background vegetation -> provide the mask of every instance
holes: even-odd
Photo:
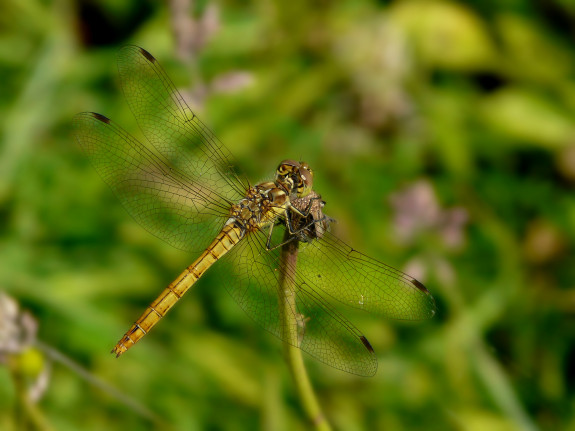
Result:
[[[379,373],[373,378],[355,377],[306,360],[325,414],[338,430],[445,430],[575,430],[575,193],[575,5],[568,0],[446,1],[348,1],[232,2],[72,1],[7,0],[0,5],[0,285],[0,421],[1,430],[240,429],[296,430],[309,428],[282,358],[281,342],[255,326],[209,274],[141,344],[117,361],[107,352],[152,298],[191,262],[192,256],[174,249],[147,233],[130,218],[70,138],[70,121],[75,113],[93,109],[128,127],[134,124],[118,84],[114,57],[120,45],[134,42],[153,53],[189,98],[191,105],[231,150],[253,181],[268,177],[282,158],[305,159],[316,171],[316,188],[328,203],[326,210],[337,219],[345,240],[366,253],[416,276],[426,284],[437,300],[439,312],[433,320],[407,325],[359,313],[349,315],[370,339],[379,357]]]

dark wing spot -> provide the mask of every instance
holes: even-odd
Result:
[[[410,281],[416,288],[425,293],[429,294],[429,292],[427,288],[420,282],[417,280],[412,278]]]
[[[364,345],[368,350],[369,352],[374,353],[374,350],[369,342],[366,337],[362,335],[361,337],[360,335],[360,339]]]
[[[108,124],[110,124],[111,120],[103,115],[101,114],[95,113],[91,113],[91,114],[95,119],[105,123]]]
[[[140,49],[140,52],[148,61],[152,63],[156,63],[157,60],[152,56],[149,52],[142,48],[138,48]]]

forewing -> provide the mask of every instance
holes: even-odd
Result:
[[[188,177],[190,182],[200,181],[217,191],[231,202],[236,202],[244,193],[248,186],[247,181],[240,179],[232,163],[232,157],[227,149],[190,109],[165,72],[154,57],[142,48],[135,46],[125,46],[118,52],[118,68],[124,95],[146,138],[168,161],[172,165]]]
[[[191,251],[203,250],[213,239],[229,215],[229,205],[210,182],[203,182],[200,177],[194,182],[190,182],[188,177],[170,165],[166,159],[153,148],[145,146],[109,119],[99,114],[86,112],[75,115],[73,134],[76,141],[88,156],[102,178],[113,190],[129,213],[145,228],[153,234],[179,249]]]
[[[226,258],[231,260],[237,276],[224,282],[228,291],[246,313],[264,328],[282,340],[299,348],[325,364],[350,373],[366,376],[374,375],[378,367],[376,357],[367,339],[344,317],[324,301],[314,284],[298,276],[289,280],[295,287],[295,307],[280,307],[280,303],[279,280],[279,248],[270,252],[265,249],[266,235],[260,232],[251,234],[231,251]],[[295,339],[288,333],[287,321],[298,323],[298,337]],[[300,270],[296,264],[295,274]]]
[[[436,312],[435,302],[428,290],[417,280],[404,273],[359,252],[343,242],[330,232],[326,232],[321,238],[301,245],[298,264],[298,273],[301,278],[314,284],[318,291],[329,295],[345,304],[390,318],[402,320],[420,320],[432,317]]]

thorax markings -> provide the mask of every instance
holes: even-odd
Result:
[[[236,204],[231,207],[230,216],[225,225],[234,223],[245,229],[248,232],[258,230],[274,221],[280,215],[284,214],[289,204],[289,198],[285,190],[273,182],[264,182],[248,189],[246,193],[246,197],[242,199]]]

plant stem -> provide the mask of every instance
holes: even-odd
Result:
[[[328,431],[332,428],[324,416],[308,376],[303,360],[301,351],[298,347],[301,341],[300,337],[301,327],[300,317],[297,312],[296,302],[295,279],[298,249],[298,241],[294,240],[285,243],[282,247],[280,255],[280,279],[279,288],[280,312],[283,324],[284,339],[288,342],[284,342],[284,354],[296,385],[296,389],[306,414],[317,430]],[[284,241],[289,240],[289,234],[286,229]]]
[[[28,388],[26,384],[26,377],[18,367],[18,364],[13,364],[8,365],[10,370],[16,393],[15,414],[16,428],[22,430],[52,431],[53,429],[49,424],[37,404],[30,399],[28,392]]]

